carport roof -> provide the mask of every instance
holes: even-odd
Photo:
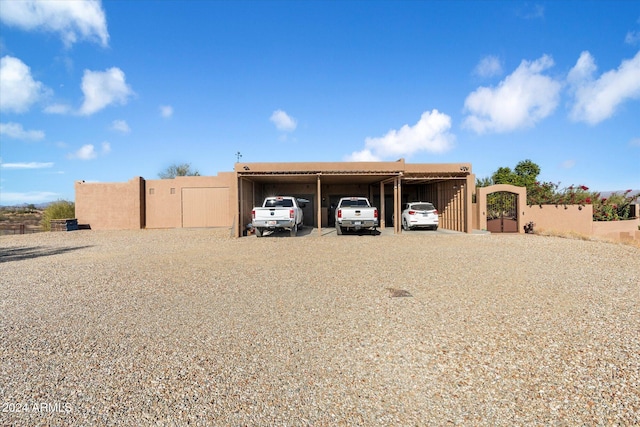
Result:
[[[405,163],[404,158],[394,162],[317,162],[251,163],[236,163],[234,169],[238,176],[262,182],[280,181],[284,176],[288,181],[299,182],[314,182],[320,175],[323,182],[328,183],[348,176],[352,182],[371,183],[402,175],[403,179],[429,181],[456,178],[463,178],[471,173],[471,163],[435,164],[411,164]]]

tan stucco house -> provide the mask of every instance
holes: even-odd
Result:
[[[233,172],[221,172],[214,176],[195,176],[148,180],[138,176],[125,183],[88,183],[80,180],[75,183],[76,202],[76,216],[80,224],[85,224],[96,230],[105,229],[175,228],[188,227],[229,227],[235,237],[241,236],[246,224],[251,223],[251,209],[261,204],[264,197],[272,195],[288,195],[306,198],[311,201],[305,208],[305,225],[321,229],[328,226],[331,206],[344,196],[366,196],[380,210],[381,228],[394,227],[395,232],[401,232],[398,223],[392,225],[391,220],[395,212],[399,216],[402,203],[410,201],[431,201],[439,211],[441,228],[470,233],[473,225],[472,196],[475,190],[475,180],[470,163],[432,164],[410,164],[401,159],[394,162],[317,162],[283,163],[236,163]]]

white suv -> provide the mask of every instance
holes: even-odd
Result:
[[[414,228],[422,227],[429,228],[433,230],[437,230],[439,223],[439,218],[437,210],[431,202],[411,202],[404,205],[402,213],[402,226],[404,230],[410,230]]]

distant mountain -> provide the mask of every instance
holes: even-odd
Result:
[[[52,202],[47,202],[43,203],[39,203],[33,204],[25,203],[13,205],[0,205],[0,208],[13,209],[22,209],[31,206],[35,207],[35,209],[40,209],[38,210],[46,209]]]

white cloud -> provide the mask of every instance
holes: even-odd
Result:
[[[373,154],[370,149],[363,149],[363,150],[351,153],[351,154],[345,157],[345,161],[362,162],[374,162],[383,160],[378,156]]]
[[[5,56],[0,59],[0,95],[0,111],[22,113],[27,111],[35,103],[44,97],[50,91],[42,83],[34,80],[31,74],[30,68],[19,59],[11,56]],[[3,6],[7,2],[3,2]]]
[[[540,18],[540,19],[544,18],[545,14],[545,9],[543,5],[537,3],[533,4],[526,2],[519,9],[516,13],[519,17],[526,19],[536,19]]]
[[[174,111],[172,106],[168,105],[162,105],[159,107],[160,111],[161,117],[166,118],[171,118],[173,115]]]
[[[82,146],[79,150],[74,153],[71,153],[68,157],[73,159],[90,160],[96,158],[97,154],[95,148],[93,144],[87,144]]]
[[[83,115],[90,115],[110,105],[117,104],[123,105],[127,103],[129,97],[133,95],[132,89],[126,84],[124,72],[117,67],[113,67],[103,72],[86,70],[85,69],[82,81],[82,90],[84,94],[84,102],[80,109],[79,113]]]
[[[574,104],[570,113],[571,119],[594,125],[611,117],[615,112],[619,105],[628,100],[640,99],[640,50],[631,60],[623,60],[617,70],[611,70],[602,74],[599,78],[595,79],[594,75],[597,69],[594,59],[589,52],[585,51],[580,56],[575,65],[569,73],[567,79],[575,97]]]
[[[634,138],[629,141],[629,145],[633,147],[640,147],[640,137],[638,138]]]
[[[107,154],[111,152],[111,146],[109,142],[104,142],[101,144],[102,148],[102,155]]]
[[[129,126],[125,120],[114,120],[111,125],[110,129],[115,131],[120,132],[125,134],[130,133],[131,130]]]
[[[49,0],[45,1],[29,0],[3,1],[0,10],[0,20],[8,25],[17,27],[27,31],[36,30],[58,33],[67,47],[69,47],[80,39],[85,39],[98,42],[103,46],[107,46],[109,37],[107,29],[106,18],[100,0],[73,1],[65,0]]]
[[[625,37],[625,43],[632,45],[640,44],[640,31],[628,31]]]
[[[537,122],[551,114],[558,104],[561,84],[552,78],[541,73],[555,64],[550,56],[545,55],[532,62],[523,60],[516,70],[499,83],[498,87],[480,87],[465,99],[465,110],[471,114],[464,120],[464,126],[471,129],[477,133],[494,132],[507,132],[522,128],[534,126]]]
[[[84,144],[80,149],[73,153],[70,153],[67,157],[71,159],[90,160],[97,158],[99,153],[98,152],[93,144]],[[108,154],[111,150],[110,143],[106,142],[101,143],[102,149],[100,154],[104,155]]]
[[[495,56],[486,56],[477,65],[474,70],[474,74],[485,78],[497,76],[503,73],[502,65],[499,59]]]
[[[0,123],[0,135],[4,135],[8,137],[8,138],[24,140],[30,140],[35,141],[44,139],[45,135],[44,131],[34,130],[25,130],[22,125],[17,123],[10,122],[8,123]]]
[[[574,167],[576,163],[575,160],[571,159],[567,160],[566,159],[563,163],[562,161],[561,167],[564,169],[570,169]]]
[[[346,157],[349,161],[377,161],[377,160],[410,156],[415,153],[423,151],[438,153],[444,152],[452,148],[455,138],[449,131],[451,127],[451,118],[447,115],[435,110],[424,112],[418,122],[414,126],[404,125],[398,130],[391,130],[385,135],[381,137],[366,137],[365,142],[365,148]]]
[[[21,193],[15,192],[6,192],[2,191],[0,194],[0,204],[19,203],[32,203],[45,202],[55,200],[61,196],[58,193],[42,191]]]
[[[52,162],[19,162],[17,163],[2,163],[0,166],[5,169],[37,169],[48,168],[53,167],[54,163]]]
[[[72,107],[68,105],[56,103],[57,104],[52,104],[45,107],[43,111],[48,114],[67,114],[71,112],[72,111]]]
[[[273,112],[269,120],[274,123],[277,129],[286,132],[290,132],[296,129],[297,123],[295,119],[288,115],[285,111],[278,109]]]

